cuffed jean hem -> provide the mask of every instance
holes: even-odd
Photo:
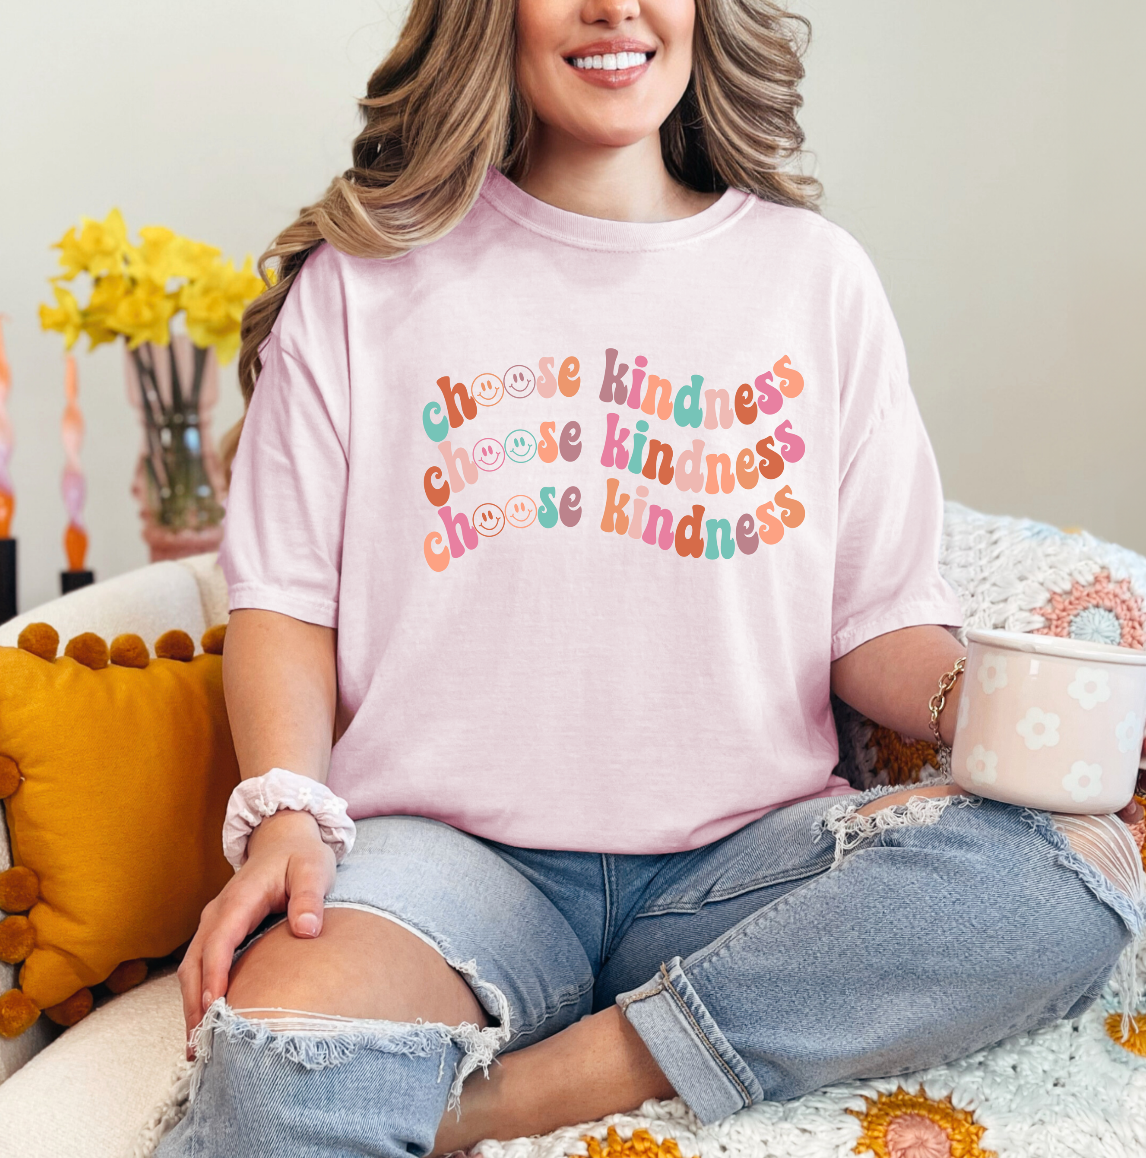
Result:
[[[644,987],[618,995],[616,1001],[677,1093],[704,1124],[716,1122],[763,1099],[763,1090],[752,1072],[726,1039],[683,972],[679,956],[661,967],[660,975]]]

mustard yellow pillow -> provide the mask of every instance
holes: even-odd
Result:
[[[72,1024],[91,1008],[90,986],[105,982],[116,992],[142,979],[146,971],[143,959],[167,956],[193,935],[201,910],[232,875],[221,851],[221,831],[227,799],[239,776],[224,705],[221,677],[222,628],[213,628],[203,637],[204,654],[194,655],[194,642],[184,632],[169,632],[156,641],[154,659],[139,636],[119,636],[110,646],[90,632],[73,639],[57,659],[58,636],[47,624],[26,627],[16,648],[0,648],[0,780],[15,867],[0,875],[0,908],[9,914],[0,924],[0,959],[22,963],[18,988],[0,996],[0,1037],[21,1033],[44,1011],[61,1024]]]

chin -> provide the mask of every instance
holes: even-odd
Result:
[[[587,145],[599,147],[622,148],[633,145],[654,133],[659,132],[659,124],[647,124],[643,121],[625,119],[609,124],[603,124],[596,118],[591,124],[580,126],[572,135]]]

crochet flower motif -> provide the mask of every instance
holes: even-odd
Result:
[[[891,1095],[881,1093],[875,1100],[864,1095],[865,1110],[847,1109],[847,1113],[858,1119],[862,1128],[854,1147],[855,1154],[873,1153],[878,1158],[996,1158],[995,1152],[982,1149],[979,1144],[986,1128],[976,1123],[972,1112],[954,1107],[951,1096],[941,1100],[931,1099],[922,1092],[911,1094],[900,1087]]]
[[[1052,747],[1058,744],[1059,738],[1058,728],[1060,723],[1060,717],[1055,713],[1043,711],[1036,707],[1031,707],[1025,717],[1016,723],[1016,730],[1023,737],[1027,748],[1033,751],[1046,747]]]
[[[1131,1015],[1129,1032],[1124,1041],[1122,1029],[1122,1016],[1116,1013],[1111,1013],[1105,1018],[1104,1027],[1109,1038],[1127,1051],[1140,1057],[1146,1057],[1146,1015]]]
[[[1076,803],[1080,803],[1099,794],[1102,789],[1102,767],[1096,764],[1088,764],[1084,761],[1077,761],[1072,764],[1070,772],[1062,779],[1062,785]]]
[[[1090,710],[1109,699],[1111,694],[1108,673],[1101,669],[1080,666],[1076,669],[1074,681],[1067,688],[1068,695],[1077,700],[1083,710]]]
[[[1005,657],[996,653],[988,653],[980,664],[977,674],[985,694],[990,695],[996,690],[1007,685],[1007,661]]]
[[[658,1143],[647,1129],[638,1129],[633,1131],[631,1138],[623,1140],[614,1126],[609,1125],[604,1143],[595,1137],[587,1135],[581,1138],[586,1145],[588,1158],[683,1158],[677,1140],[669,1137]]]
[[[920,781],[924,767],[939,768],[938,752],[934,745],[925,741],[909,739],[890,729],[875,725],[865,747],[876,752],[875,772],[886,772],[888,785],[914,784]]]
[[[1066,595],[1051,592],[1049,604],[1034,611],[1045,619],[1045,626],[1034,633],[1113,644],[1140,649],[1146,646],[1146,614],[1142,599],[1133,592],[1128,578],[1113,582],[1109,572],[1104,570],[1099,573],[1091,584],[1084,586],[1075,581]]]
[[[1117,724],[1115,730],[1119,751],[1123,753],[1129,752],[1141,742],[1142,724],[1131,711],[1127,713],[1124,719]]]
[[[996,782],[997,776],[997,753],[986,749],[980,744],[976,744],[967,759],[966,766],[974,784],[991,784]]]

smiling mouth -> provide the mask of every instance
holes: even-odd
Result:
[[[655,52],[622,51],[579,56],[565,57],[566,63],[579,70],[598,70],[606,72],[620,72],[643,66],[653,58]]]

